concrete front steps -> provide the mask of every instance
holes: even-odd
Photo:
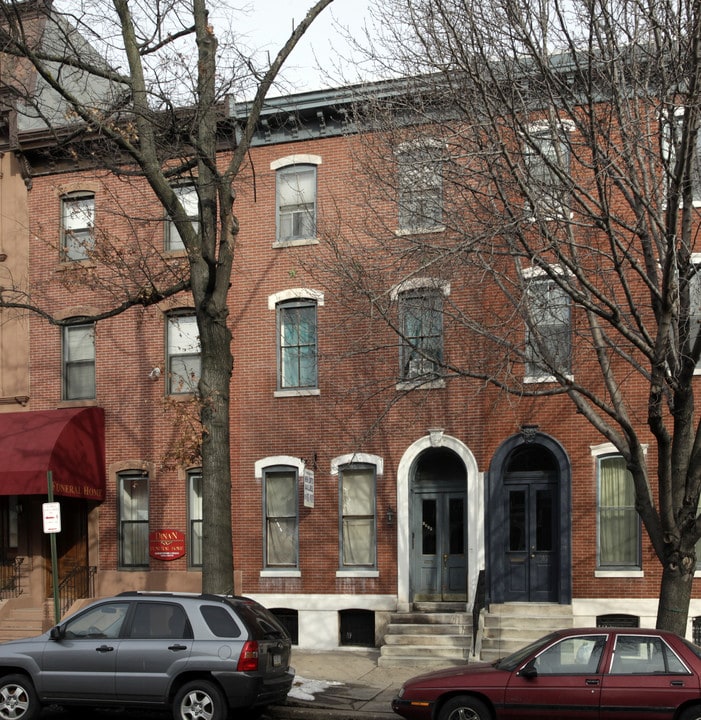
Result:
[[[42,633],[47,622],[46,611],[45,607],[26,607],[14,605],[12,601],[8,601],[0,607],[0,642],[4,642],[38,635]]]
[[[405,613],[392,613],[378,660],[378,667],[406,667],[437,668],[466,664],[472,653],[473,639],[472,625],[473,619],[472,614],[465,611],[465,603],[415,603],[411,612]]]
[[[479,654],[482,661],[491,662],[511,653],[538,639],[554,629],[573,627],[572,606],[552,603],[506,603],[499,605],[492,604],[489,609],[482,612],[480,624],[480,635],[481,645]]]

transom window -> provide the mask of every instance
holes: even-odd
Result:
[[[63,196],[61,203],[62,210],[61,245],[60,257],[62,261],[78,261],[87,259],[94,247],[94,232],[95,208],[94,193],[77,192]]]

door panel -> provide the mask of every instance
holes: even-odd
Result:
[[[413,555],[414,599],[418,601],[461,601],[466,599],[466,565],[465,492],[422,492],[415,494],[414,511],[414,526],[412,534]]]
[[[557,559],[555,536],[556,520],[556,486],[552,483],[535,482],[527,484],[507,484],[506,489],[506,516],[508,524],[506,558],[507,570],[506,601],[550,602],[556,599]]]

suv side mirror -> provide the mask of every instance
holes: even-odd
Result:
[[[61,627],[57,625],[50,629],[50,638],[55,641],[59,641],[63,639],[64,633]]]

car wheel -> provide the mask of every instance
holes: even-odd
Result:
[[[0,679],[0,720],[32,720],[38,717],[40,709],[38,697],[31,682],[25,675],[9,675]]]
[[[687,708],[680,713],[677,720],[701,720],[701,706],[696,705]]]
[[[441,708],[438,716],[439,720],[491,720],[491,713],[485,704],[477,698],[466,696],[457,696],[447,701]]]
[[[174,720],[226,720],[228,709],[224,696],[218,687],[212,682],[205,680],[196,680],[184,684],[176,694],[173,707],[173,714]]]

